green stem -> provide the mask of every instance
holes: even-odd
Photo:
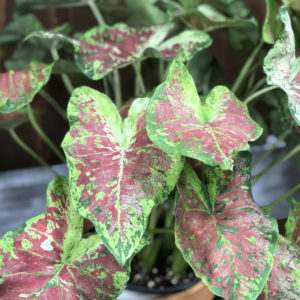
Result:
[[[65,163],[65,159],[63,155],[60,151],[53,143],[40,127],[37,122],[35,118],[32,110],[30,105],[28,103],[27,108],[28,116],[31,123],[33,127],[39,135],[44,141],[52,150],[63,163]]]
[[[289,130],[287,130],[280,135],[276,141],[272,146],[272,147],[263,153],[255,162],[252,166],[252,170],[258,165],[266,158],[276,149],[280,142],[284,140],[291,132],[290,128]]]
[[[261,79],[253,86],[253,88],[249,91],[248,95],[249,93],[250,95],[257,91],[257,90],[263,86],[266,82],[266,78],[265,77]]]
[[[99,25],[105,25],[105,22],[103,17],[97,6],[94,1],[95,0],[88,0],[88,4],[93,14]]]
[[[159,72],[159,82],[162,82],[164,80],[165,68],[165,64],[164,60],[159,60],[158,70]]]
[[[269,205],[263,207],[264,209],[266,208],[270,209],[275,206],[279,203],[287,198],[300,188],[300,183],[299,183],[284,194],[278,198]]]
[[[144,82],[142,75],[141,68],[141,63],[142,62],[138,61],[134,63],[133,66],[136,76],[136,78],[139,88],[139,92],[140,90],[141,94],[145,94],[146,92],[146,90]]]
[[[237,93],[242,83],[246,77],[249,70],[256,57],[261,49],[263,45],[263,41],[260,41],[260,42],[251,54],[242,68],[236,80],[233,85],[232,90],[233,93]]]
[[[104,91],[106,95],[110,97],[110,96],[109,81],[107,77],[104,77],[103,80]]]
[[[244,102],[245,104],[249,104],[252,100],[258,97],[275,89],[276,89],[280,88],[276,86],[271,86],[266,88],[265,88],[256,92],[248,97]]]
[[[113,83],[115,99],[116,106],[119,108],[122,106],[122,99],[121,84],[120,75],[118,70],[114,70],[113,73]],[[94,1],[95,0],[88,0],[88,3],[91,10],[95,18],[100,26],[105,25],[105,22],[100,11]]]
[[[71,81],[68,76],[67,74],[63,73],[61,74],[61,78],[66,89],[71,95],[74,89],[74,88]],[[54,60],[55,61],[59,61],[60,58],[57,49],[54,47],[52,47],[50,51],[51,51],[52,56]]]
[[[9,129],[9,132],[14,141],[27,153],[32,157],[40,164],[48,168],[53,172],[53,171],[50,167],[45,160],[44,160],[35,152],[21,140],[17,134],[14,129]]]
[[[276,166],[284,162],[289,159],[295,155],[299,152],[300,152],[300,144],[299,144],[284,156],[276,160],[271,164],[264,170],[252,178],[255,180],[258,180],[264,175]]]
[[[66,120],[67,120],[66,113],[64,109],[60,106],[52,96],[43,89],[42,88],[39,92],[40,95],[56,110],[61,116],[63,118]]]

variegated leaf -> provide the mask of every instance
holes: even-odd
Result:
[[[62,144],[66,154],[69,168],[72,199],[80,215],[92,221],[105,244],[122,266],[133,253],[145,231],[149,214],[153,206],[158,204],[173,188],[176,183],[183,164],[180,155],[168,155],[152,143],[147,136],[145,125],[145,112],[149,99],[138,99],[134,101],[129,111],[127,118],[123,121],[116,107],[107,96],[87,87],[83,87],[75,90],[69,103],[68,112],[71,127]]]
[[[204,105],[201,102],[192,78],[185,66],[178,61],[174,61],[171,66],[168,77],[155,91],[151,99],[147,112],[147,131],[151,140],[162,149],[169,153],[179,153],[200,160],[205,163],[213,166],[220,165],[222,169],[232,169],[232,155],[236,152],[248,149],[248,141],[252,141],[258,138],[262,134],[262,129],[250,117],[246,105],[239,101],[229,89],[224,86],[218,86],[213,89],[206,98]]]
[[[268,280],[266,285],[261,295],[256,299],[261,300],[295,300],[300,299],[300,254],[299,250],[295,244],[289,241],[285,238],[279,234],[279,238],[276,247],[274,258],[274,264]]]
[[[82,238],[83,219],[78,215],[72,207],[69,198],[68,179],[61,176],[55,179],[49,186],[47,194],[48,199],[47,206],[47,212],[31,219],[14,231],[8,232],[0,241],[0,299],[7,299],[104,299],[114,299],[125,287],[129,274],[129,270],[121,267],[103,244],[96,233]]]
[[[235,161],[233,172],[224,172],[217,168],[206,167],[206,176],[207,184],[201,182],[190,166],[186,165],[178,184],[178,190],[175,231],[176,245],[182,252],[184,257],[194,270],[195,274],[203,280],[215,294],[228,299],[256,299],[264,285],[272,268],[273,258],[278,231],[276,222],[273,218],[264,216],[262,211],[253,200],[251,194],[250,171],[250,154],[243,152]]]
[[[0,74],[0,113],[10,113],[15,111],[21,108],[32,101],[35,95],[49,80],[52,68],[53,65],[47,65],[39,63],[31,63],[28,69],[19,71],[15,71],[11,70],[10,72]]]
[[[0,129],[4,129],[5,130],[9,129],[13,129],[25,123],[28,119],[27,110],[24,108],[17,111],[15,111],[11,113],[3,114],[5,113],[0,113]]]
[[[115,69],[123,67],[134,62],[143,57],[144,51],[149,47],[156,47],[166,36],[172,27],[170,24],[164,25],[160,25],[136,29],[120,23],[110,27],[105,25],[95,27],[78,37],[78,39],[69,38],[61,34],[46,32],[36,32],[27,38],[35,37],[60,40],[72,44],[74,49],[75,62],[82,72],[91,79],[96,80],[103,78],[108,73]]]
[[[287,9],[281,6],[279,13],[280,19],[285,25],[285,29],[283,33],[276,42],[273,48],[269,52],[265,58],[264,63],[264,71],[267,76],[267,81],[269,85],[274,85],[278,86],[285,91],[288,96],[289,106],[292,115],[299,126],[300,124],[300,72],[299,59],[296,59],[295,52],[295,39],[289,15]]]
[[[208,47],[212,44],[212,40],[209,35],[204,32],[197,30],[187,30],[167,40],[159,45],[155,48],[147,49],[146,51],[146,55],[157,57],[157,58],[170,60],[176,58],[183,61],[187,61],[191,59],[196,53]]]
[[[290,212],[285,227],[286,225],[286,237],[291,241],[295,242],[299,248],[300,251],[300,202],[295,200],[296,199],[292,199],[290,203]]]

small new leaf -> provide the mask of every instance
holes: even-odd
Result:
[[[232,169],[233,163],[232,157],[236,152],[249,149],[248,141],[256,140],[261,134],[262,130],[257,123],[250,118],[246,105],[239,101],[229,89],[224,86],[217,86],[207,96],[204,104],[202,104],[191,76],[182,62],[174,61],[171,66],[168,77],[155,91],[151,99],[147,112],[147,131],[151,140],[162,149],[169,153],[178,153],[182,155],[194,158],[212,166],[219,165],[223,170]]]

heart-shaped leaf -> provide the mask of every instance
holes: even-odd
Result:
[[[83,219],[77,215],[71,205],[69,198],[68,179],[61,176],[55,179],[49,186],[47,194],[47,212],[31,219],[14,231],[8,232],[0,241],[0,299],[114,299],[125,287],[130,272],[119,265],[103,244],[97,234],[82,238]]]
[[[300,70],[299,59],[297,60],[295,56],[295,40],[289,15],[287,9],[282,6],[279,11],[280,20],[285,24],[285,29],[283,33],[269,52],[265,58],[264,63],[264,71],[267,76],[267,81],[269,85],[274,85],[278,86],[285,91],[288,96],[289,107],[292,115],[299,126],[300,124]]]
[[[252,141],[258,138],[262,134],[262,130],[250,117],[246,105],[239,101],[229,89],[223,86],[217,86],[207,96],[204,104],[202,105],[192,78],[185,66],[178,61],[174,61],[171,66],[168,77],[155,91],[151,99],[147,112],[147,131],[151,140],[162,149],[169,153],[179,153],[200,160],[205,163],[213,166],[220,165],[222,169],[232,169],[233,162],[232,155],[236,152],[248,149],[248,141]]]
[[[295,242],[299,248],[300,250],[300,202],[296,201],[295,199],[291,199],[290,206],[290,212],[285,226],[286,228],[286,237],[291,241]]]
[[[13,129],[23,124],[28,121],[28,119],[27,110],[24,108],[17,111],[10,113],[6,114],[0,113],[0,129],[8,130],[9,129]]]
[[[167,40],[161,44],[156,48],[147,49],[145,54],[149,56],[153,56],[162,59],[170,60],[175,58],[175,57],[179,60],[186,61],[190,60],[196,53],[208,47],[212,44],[212,40],[209,35],[204,32],[197,30],[186,30],[175,36]]]
[[[194,270],[195,274],[203,280],[215,294],[228,299],[256,299],[264,285],[272,268],[273,258],[277,236],[277,224],[273,218],[264,216],[262,211],[253,200],[251,196],[250,171],[250,158],[248,153],[244,153],[234,161],[233,177],[227,177],[232,173],[228,172],[224,173],[217,168],[206,167],[207,184],[202,183],[189,165],[185,166],[178,185],[178,195],[176,213],[175,238],[177,247],[182,251],[184,257]]]
[[[146,228],[148,217],[153,206],[159,204],[164,197],[172,190],[176,183],[183,164],[180,155],[168,155],[152,143],[147,136],[145,125],[145,112],[149,99],[138,99],[134,101],[129,111],[127,118],[123,121],[116,107],[107,96],[87,87],[82,87],[73,92],[68,109],[68,115],[71,127],[62,144],[66,154],[69,170],[72,199],[80,215],[92,221],[105,244],[121,265],[125,263],[135,250]]]
[[[31,63],[28,69],[19,71],[14,71],[12,70],[6,73],[0,74],[0,113],[10,113],[17,110],[21,108],[32,101],[35,95],[49,80],[52,68],[53,65],[47,65],[39,63]]]
[[[268,280],[266,285],[261,295],[256,299],[261,300],[293,300],[300,299],[300,276],[299,272],[300,268],[300,254],[299,250],[295,244],[289,241],[285,238],[279,234],[279,238],[276,246],[274,258],[274,264]]]

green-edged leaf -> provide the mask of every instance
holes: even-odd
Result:
[[[299,248],[300,250],[300,202],[296,201],[295,199],[291,199],[290,206],[290,211],[287,222],[286,223],[286,237],[291,241],[295,242]]]
[[[262,31],[262,35],[263,39],[266,43],[273,44],[274,44],[276,38],[279,36],[281,28],[281,24],[277,18],[277,0],[265,0],[266,4],[266,15],[263,26]]]
[[[208,47],[212,44],[212,40],[209,35],[204,32],[197,30],[186,30],[160,44],[157,48],[153,48],[146,50],[146,55],[153,56],[158,58],[170,60],[176,58],[180,60],[185,61],[189,60],[198,52]]]
[[[232,177],[228,177],[231,173],[225,173],[216,168],[206,167],[207,185],[200,181],[196,174],[189,165],[185,166],[177,187],[178,191],[176,214],[175,237],[177,246],[182,252],[184,257],[194,270],[195,274],[203,280],[215,294],[228,299],[255,299],[262,290],[272,268],[273,258],[278,231],[276,222],[273,218],[264,216],[262,211],[253,200],[251,194],[250,171],[250,153],[243,153],[235,161]]]
[[[82,72],[91,79],[96,80],[103,78],[108,73],[115,69],[124,67],[143,57],[144,51],[149,47],[156,47],[166,36],[172,27],[172,25],[153,26],[139,29],[135,29],[124,24],[117,24],[112,27],[106,26],[98,26],[81,35],[78,40],[72,39],[60,34],[48,32],[36,32],[27,38],[36,37],[66,42],[73,44],[74,50],[75,62]]]
[[[0,45],[9,44],[7,43],[17,42],[21,40],[27,35],[37,30],[42,30],[43,26],[42,25],[37,17],[31,14],[21,16],[15,19],[0,31]]]
[[[3,114],[5,113],[0,113],[0,129],[4,129],[5,130],[9,129],[13,129],[27,122],[28,121],[28,117],[26,108],[22,108],[21,110],[15,111],[11,113]]]
[[[130,272],[119,265],[103,244],[97,234],[94,234],[82,239],[83,218],[76,214],[70,203],[67,178],[59,176],[49,186],[47,194],[47,212],[31,219],[14,231],[8,232],[0,241],[0,299],[110,299],[114,299],[125,287]]]
[[[205,163],[213,166],[220,165],[222,169],[232,169],[233,162],[231,157],[236,152],[248,149],[248,141],[252,141],[258,138],[261,134],[262,130],[250,117],[246,106],[236,98],[230,90],[224,86],[217,86],[207,96],[204,104],[201,104],[197,91],[191,76],[185,66],[181,62],[175,61],[171,65],[168,77],[155,91],[151,99],[147,112],[147,131],[151,140],[162,149],[169,153],[177,153],[200,160]]]
[[[290,19],[287,9],[282,6],[279,11],[280,19],[285,25],[285,29],[283,33],[275,43],[274,47],[269,52],[265,58],[264,63],[264,71],[267,76],[267,81],[269,85],[274,85],[278,86],[285,91],[288,96],[289,106],[292,115],[299,126],[300,124],[300,69],[299,62],[295,56],[295,41]]]
[[[261,300],[295,300],[300,299],[300,254],[299,250],[295,244],[289,241],[285,238],[279,234],[279,238],[276,246],[274,258],[274,264],[268,280],[266,285],[261,295],[256,299]]]
[[[107,96],[87,87],[82,87],[73,92],[68,109],[68,115],[71,127],[62,144],[67,157],[73,201],[80,215],[91,220],[104,243],[122,266],[131,257],[145,231],[149,214],[153,206],[158,204],[173,189],[182,168],[182,160],[180,155],[169,155],[165,153],[152,143],[147,136],[145,125],[145,112],[149,99],[138,99],[134,101],[129,111],[127,118],[123,121],[116,107]]]
[[[14,111],[18,110],[24,106],[32,101],[35,95],[49,80],[52,68],[53,65],[48,65],[32,62],[27,70],[15,71],[12,70],[6,73],[0,74],[0,113],[10,113]]]

